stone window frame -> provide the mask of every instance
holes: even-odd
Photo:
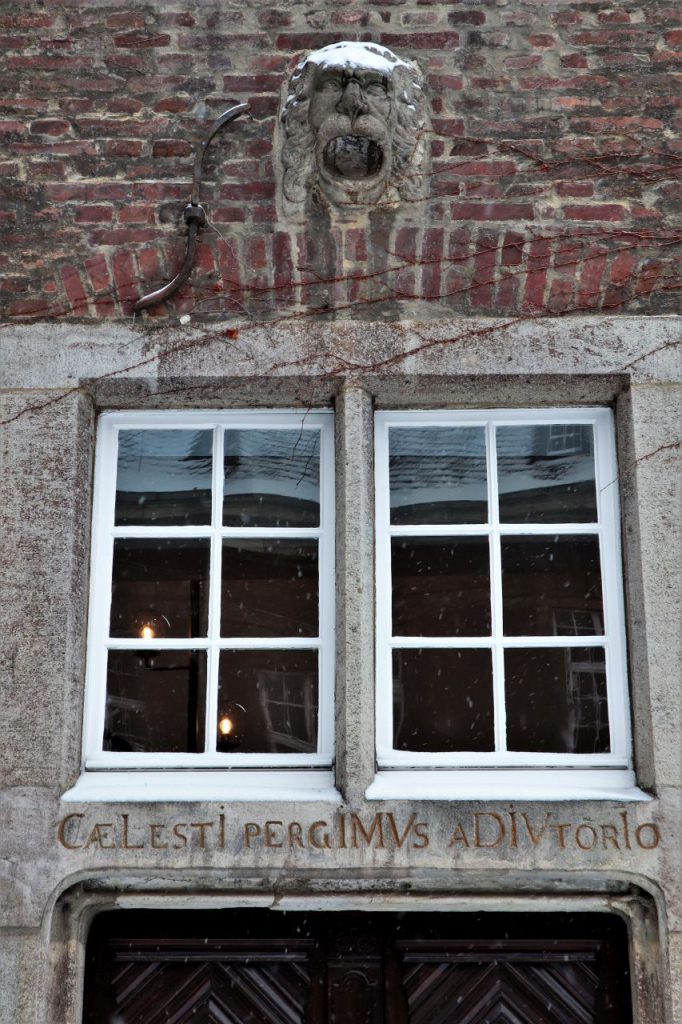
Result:
[[[586,797],[597,799],[641,799],[644,795],[637,789],[632,759],[620,522],[620,512],[614,416],[609,408],[440,409],[384,409],[375,413],[375,476],[377,632],[376,637],[376,774],[365,795],[370,799],[422,798],[427,799],[512,799],[516,798],[563,799]],[[550,531],[558,533],[590,533],[599,535],[605,620],[604,644],[607,654],[607,692],[612,749],[607,755],[514,753],[499,750],[503,685],[496,667],[494,682],[497,750],[489,754],[415,753],[394,750],[391,737],[392,720],[390,528],[389,523],[388,426],[445,425],[486,426],[489,503],[495,510],[488,527],[449,527],[450,534],[481,534],[498,538],[501,532],[496,509],[496,482],[491,464],[491,431],[499,424],[569,424],[593,426],[598,523],[581,525],[577,530],[568,523]],[[493,596],[493,628],[489,646],[501,649],[501,586],[499,557],[491,561],[491,588]],[[521,532],[525,535],[547,535],[547,527],[526,525]],[[549,641],[540,639],[533,646],[550,646]],[[408,533],[420,534],[420,529],[410,527]],[[443,527],[439,533],[446,536],[449,528]]]
[[[334,738],[335,606],[335,481],[334,412],[330,409],[232,409],[103,412],[99,419],[95,454],[89,614],[81,775],[75,787],[63,797],[68,800],[119,800],[134,795],[145,800],[220,799],[239,791],[242,799],[339,799],[333,781]],[[109,647],[131,647],[128,641],[111,641],[108,630],[114,537],[142,534],[211,538],[214,553],[211,559],[211,573],[219,572],[216,551],[223,536],[319,537],[319,637],[306,638],[292,647],[319,648],[318,751],[310,754],[148,753],[107,752],[101,748],[106,694],[106,653]],[[316,528],[238,528],[222,526],[218,514],[222,490],[222,427],[244,427],[320,429],[320,525]],[[212,523],[206,526],[140,528],[113,526],[119,430],[152,429],[213,429]],[[208,716],[217,691],[218,623],[214,609],[213,634],[200,641],[155,641],[168,649],[200,648],[213,651],[207,698]],[[275,638],[271,641],[249,641],[249,649],[285,646]],[[219,589],[212,587],[211,603],[219,601]]]

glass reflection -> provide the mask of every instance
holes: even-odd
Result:
[[[209,524],[211,520],[212,453],[212,431],[168,430],[122,430],[119,434],[115,515],[115,525],[186,525]]]
[[[556,612],[562,608],[591,613],[601,617],[603,613],[599,548],[598,537],[567,535],[555,537],[502,537],[501,545],[504,631],[507,636],[541,635],[550,636],[556,633]]]
[[[423,649],[397,650],[393,651],[393,679],[394,749],[418,752],[494,751],[494,720],[491,652],[487,650]]]
[[[202,753],[204,749],[206,702],[206,652],[185,650],[148,652],[110,651],[108,655],[107,692],[103,749],[107,751],[130,752],[177,752]]]
[[[258,753],[309,753],[317,751],[318,711],[318,651],[224,650],[220,652],[219,673],[217,748],[221,752]]]
[[[439,427],[405,428],[391,427],[389,435],[390,523],[396,525],[486,523],[487,519],[487,497],[485,431],[482,427]]]
[[[489,547],[487,538],[446,539],[418,538],[394,538],[391,545],[392,561],[393,636],[472,636],[489,635],[491,627],[489,563]]]
[[[590,424],[531,425],[498,427],[496,431],[500,521],[508,523],[540,523],[597,522],[593,430]]]
[[[507,746],[512,751],[585,754],[609,752],[610,746],[604,648],[599,647],[579,648],[566,648],[506,650],[505,655],[505,682],[507,717]]]
[[[223,525],[240,527],[314,527],[320,525],[320,432],[316,429],[271,430],[253,429],[227,429],[225,435]]]
[[[257,637],[288,636],[318,636],[318,546],[316,540],[278,540],[223,540],[222,566],[221,632],[222,636]]]
[[[164,637],[207,636],[208,622],[209,539],[117,538],[114,542],[113,581],[110,627],[110,636],[153,640]]]

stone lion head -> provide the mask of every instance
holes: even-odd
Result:
[[[302,212],[306,200],[315,190],[334,207],[354,207],[416,199],[423,196],[427,117],[421,74],[415,64],[401,59],[389,49],[372,43],[339,42],[310,53],[293,71],[281,117],[284,134],[282,150],[282,194],[285,213]]]

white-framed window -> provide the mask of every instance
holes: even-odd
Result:
[[[244,786],[251,797],[259,783],[270,796],[279,787],[316,791],[332,782],[334,715],[334,460],[333,415],[330,411],[115,412],[102,415],[97,439],[84,740],[84,777],[73,799],[94,786],[105,792],[137,785],[148,789],[150,799],[166,789],[176,797],[200,784],[203,797],[222,795],[226,784]]]
[[[634,786],[630,746],[616,456],[613,419],[609,409],[378,412],[376,418],[377,660],[377,778],[367,794],[378,798],[403,792],[458,797],[532,795],[533,788],[561,800],[586,788],[594,792]]]

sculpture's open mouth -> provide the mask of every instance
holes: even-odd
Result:
[[[383,163],[383,149],[378,143],[368,137],[347,135],[334,138],[326,146],[323,153],[324,164],[328,171],[342,178],[353,180],[358,180],[370,177],[377,174],[381,170]]]

